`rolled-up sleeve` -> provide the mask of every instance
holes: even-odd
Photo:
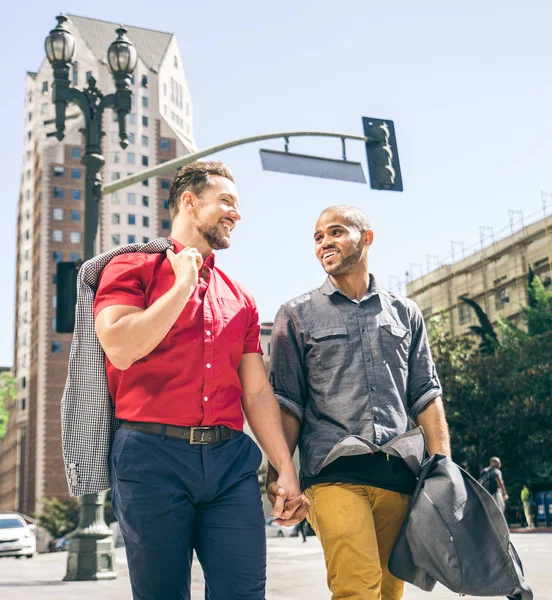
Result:
[[[273,388],[280,405],[287,409],[302,423],[306,396],[306,387],[304,374],[302,344],[295,322],[285,306],[282,306],[276,315],[272,331],[269,376]]]
[[[442,395],[442,389],[436,371],[430,348],[426,329],[420,308],[413,302],[409,302],[412,339],[409,352],[408,367],[408,383],[407,396],[409,416],[415,421],[418,416],[431,401]]]

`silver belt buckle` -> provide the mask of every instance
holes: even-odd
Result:
[[[213,429],[210,427],[190,427],[190,444],[207,444],[211,441],[205,439],[205,431]],[[199,436],[199,440],[195,439],[195,431],[202,432]]]

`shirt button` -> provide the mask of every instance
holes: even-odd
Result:
[[[206,403],[208,401],[208,397],[206,396],[203,398]]]
[[[379,417],[377,416],[375,416],[374,419],[375,422],[378,422],[379,421]]]
[[[211,331],[209,330],[207,330],[206,333],[207,336],[211,336]]]
[[[367,363],[370,363],[372,359],[369,357],[366,358]]]
[[[374,386],[370,386],[370,391],[374,392],[376,391],[376,387]]]
[[[211,364],[209,363],[207,363],[206,366],[207,368],[211,368]]]

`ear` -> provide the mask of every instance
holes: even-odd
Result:
[[[180,208],[183,210],[188,212],[194,208],[196,203],[194,195],[189,191],[184,191],[181,196],[181,201],[180,199],[181,204]]]
[[[373,230],[370,229],[364,232],[364,244],[367,248],[371,246],[373,242],[374,234]]]

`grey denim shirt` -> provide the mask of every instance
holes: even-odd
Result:
[[[340,456],[367,453],[381,450],[404,458],[416,473],[423,458],[424,438],[420,428],[409,431],[410,425],[429,402],[442,394],[431,353],[420,308],[412,301],[387,292],[371,275],[370,288],[360,302],[347,298],[328,278],[323,285],[284,304],[276,314],[271,341],[270,380],[280,404],[288,409],[301,423],[299,446],[301,462],[301,477],[313,477],[325,466]]]

